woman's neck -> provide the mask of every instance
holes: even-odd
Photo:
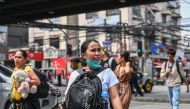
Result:
[[[14,70],[16,71],[22,69],[19,67],[15,67]]]
[[[21,68],[25,65],[20,65],[18,66],[19,65],[15,66],[15,69],[23,69]]]

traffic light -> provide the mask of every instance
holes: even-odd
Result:
[[[67,44],[67,54],[68,56],[72,56],[72,45],[71,44]]]
[[[137,50],[139,58],[140,57],[142,56],[142,42],[140,41],[138,41],[138,49]]]

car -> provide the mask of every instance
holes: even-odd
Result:
[[[1,97],[0,104],[0,109],[9,109],[9,108],[11,104],[11,100],[10,102],[9,97],[8,95],[10,94],[12,86],[10,78],[11,74],[12,74],[13,70],[3,65],[0,65],[0,99]],[[61,94],[60,90],[57,88],[52,84],[48,86],[50,86],[49,94],[50,93],[48,96],[48,97],[41,99],[40,100],[41,109],[50,109],[56,106],[58,102],[57,101],[58,98]]]

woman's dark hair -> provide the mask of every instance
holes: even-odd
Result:
[[[27,54],[26,51],[22,50],[17,50],[20,51],[25,59],[27,58]]]
[[[94,40],[86,40],[86,42],[85,40],[81,46],[81,53],[85,53],[88,48],[88,46],[91,42],[95,42],[99,44],[100,45],[98,41]]]
[[[95,42],[99,44],[100,45],[98,41],[96,40],[87,40],[83,42],[81,46],[81,52],[82,56],[81,63],[82,66],[86,66],[86,62],[84,61],[86,61],[83,57],[83,55],[86,51],[87,50],[89,45],[91,42]]]
[[[122,52],[120,54],[121,57],[124,57],[124,59],[126,62],[130,61],[130,53],[126,51]]]

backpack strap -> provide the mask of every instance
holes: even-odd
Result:
[[[113,57],[110,57],[108,61],[108,64],[111,69],[112,65]]]
[[[181,79],[181,83],[182,82],[184,81],[181,74],[179,67],[179,61],[176,61],[176,63],[177,71]]]
[[[80,68],[75,70],[81,75],[85,72],[82,70],[84,69]]]
[[[96,75],[103,71],[104,70],[108,68],[105,67],[98,67],[97,69],[93,70],[94,74]],[[76,69],[76,70],[81,76],[84,72],[82,68],[81,67],[80,69]]]
[[[167,62],[166,60],[164,67],[166,69],[164,69],[166,73]]]

